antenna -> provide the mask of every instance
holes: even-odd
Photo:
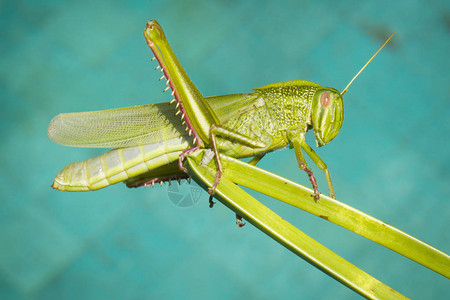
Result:
[[[341,93],[341,95],[343,95],[347,92],[349,87],[353,82],[367,66],[372,60],[381,50],[389,41],[391,39],[395,32],[394,32],[376,52],[366,63],[353,78],[344,89]]]

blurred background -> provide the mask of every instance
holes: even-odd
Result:
[[[50,188],[53,178],[66,164],[101,154],[104,150],[63,147],[48,141],[46,130],[50,121],[57,113],[107,109],[169,101],[170,94],[161,92],[164,86],[142,34],[147,20],[158,19],[176,54],[193,81],[205,96],[242,92],[274,82],[303,79],[342,90],[352,77],[393,31],[394,38],[354,83],[345,97],[345,121],[337,139],[316,151],[329,166],[338,199],[402,230],[445,252],[450,253],[449,154],[450,118],[449,77],[450,61],[450,6],[448,1],[261,1],[0,1],[0,93],[1,97],[0,220],[0,299],[7,299],[232,299],[359,299],[358,295],[294,255],[250,225],[238,229],[233,213],[219,203],[211,210],[208,206],[208,195],[194,184],[131,189],[120,183],[96,192],[80,193],[59,192]],[[260,200],[303,231],[378,279],[407,296],[416,299],[437,299],[450,294],[450,285],[447,279],[387,249],[330,223],[272,199],[253,193]],[[281,150],[264,157],[259,166],[308,186],[307,176],[298,170],[293,150]],[[322,191],[326,191],[326,182],[322,173],[314,166]],[[192,194],[193,205],[180,205],[179,199]],[[314,145],[313,133],[308,133],[308,141]]]

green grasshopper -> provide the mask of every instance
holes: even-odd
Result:
[[[211,149],[213,154],[208,159],[215,159],[217,170],[215,183],[207,190],[212,197],[224,171],[221,164],[220,153],[236,158],[254,157],[249,163],[254,165],[267,153],[287,146],[294,147],[299,167],[307,173],[313,187],[315,201],[319,199],[318,185],[312,171],[308,167],[302,152],[302,148],[325,175],[331,197],[336,198],[327,165],[305,141],[305,133],[310,129],[314,130],[317,146],[321,147],[336,137],[343,123],[343,95],[353,81],[390,39],[392,35],[355,76],[341,93],[335,89],[304,80],[297,80],[271,84],[255,89],[255,92],[211,97],[203,97],[184,70],[169,45],[161,26],[154,20],[147,23],[144,35],[147,42],[159,64],[156,68],[162,72],[161,80],[165,79],[167,87],[164,91],[172,90],[172,102],[101,111],[59,114],[51,122],[48,129],[49,139],[63,145],[81,147],[117,148],[101,155],[84,161],[69,164],[56,176],[52,188],[65,191],[87,191],[99,189],[123,181],[130,187],[135,187],[189,178],[183,165],[183,159],[192,152],[204,148]]]

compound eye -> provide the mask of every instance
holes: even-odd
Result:
[[[327,91],[327,92],[322,93],[321,97],[320,98],[320,102],[323,107],[327,108],[331,103],[331,97],[330,92]]]

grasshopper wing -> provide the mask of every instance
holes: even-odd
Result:
[[[154,104],[107,110],[75,113],[63,113],[56,116],[51,122],[48,129],[48,136],[53,142],[63,145],[77,147],[104,148],[120,148],[140,146],[165,141],[185,135],[185,127],[181,123],[180,118],[174,115],[176,111],[175,106],[168,103]],[[241,94],[207,97],[210,104],[219,116],[221,122],[225,122],[234,115],[253,108],[258,97],[253,93]]]
[[[48,129],[48,137],[54,142],[63,145],[77,147],[106,148],[117,148],[132,147],[150,144],[175,138],[184,134],[184,127],[181,126],[179,118],[174,116],[175,111],[174,106],[164,103],[154,104],[108,110],[76,113],[63,113],[56,116],[51,122]]]

